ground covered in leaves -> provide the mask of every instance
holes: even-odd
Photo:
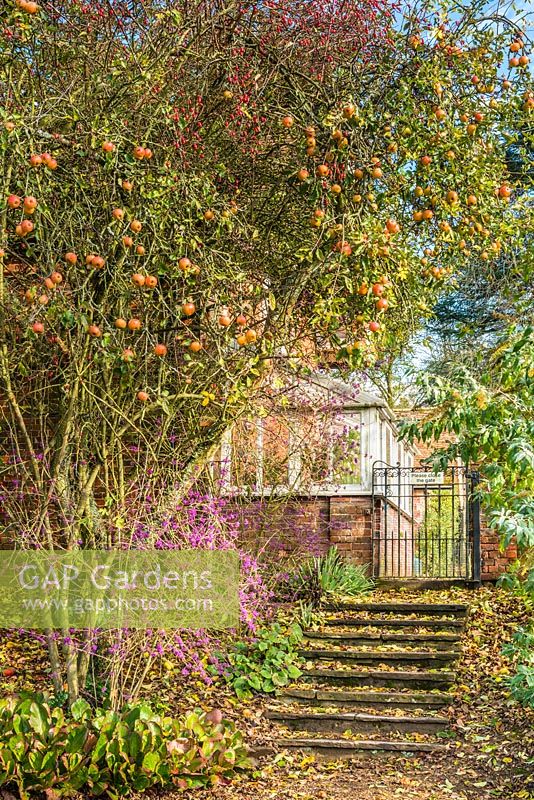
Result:
[[[398,758],[355,760],[349,763],[317,764],[307,755],[279,753],[272,762],[260,765],[253,779],[217,789],[217,796],[223,800],[354,800],[392,800],[399,797],[408,800],[490,800],[532,800],[534,796],[534,713],[526,710],[511,700],[505,684],[505,678],[513,672],[513,665],[501,653],[502,646],[508,641],[517,627],[527,622],[531,615],[523,600],[504,590],[490,587],[474,591],[456,589],[428,594],[429,601],[469,602],[471,610],[466,631],[461,643],[462,657],[458,662],[454,701],[448,710],[451,730],[446,739],[447,751],[443,754],[426,756],[415,759]],[[375,592],[372,600],[396,601],[412,599],[410,592]],[[249,735],[263,739],[263,735],[249,725]],[[418,594],[416,600],[425,601],[426,593]],[[171,800],[172,794],[166,794],[166,800]]]
[[[430,593],[433,601],[468,602],[471,609],[466,632],[461,642],[462,657],[458,662],[454,701],[449,708],[450,730],[446,735],[447,752],[413,759],[393,757],[318,765],[309,754],[280,753],[259,759],[253,772],[228,786],[219,786],[210,793],[196,791],[190,795],[200,800],[215,793],[220,800],[271,800],[387,800],[399,797],[411,800],[534,800],[534,714],[512,701],[506,688],[506,679],[513,671],[513,665],[500,652],[517,627],[526,623],[532,614],[523,600],[502,589],[486,587],[474,591],[454,589]],[[179,672],[157,667],[148,679],[144,694],[149,699],[156,698],[176,714],[194,706],[220,707],[227,716],[235,719],[252,746],[264,746],[270,739],[269,725],[262,717],[265,699],[242,703],[219,685],[207,687],[201,681],[182,681]],[[0,639],[0,694],[31,690],[48,690],[50,686],[47,663],[41,644],[10,632]],[[372,599],[388,601],[415,599],[425,601],[426,593],[396,592],[375,592]],[[149,800],[186,800],[183,792],[150,793],[143,796]]]

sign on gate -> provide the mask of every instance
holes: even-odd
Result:
[[[442,484],[444,483],[444,473],[442,472],[437,473],[426,471],[412,471],[410,477],[411,484],[417,486],[424,486]]]

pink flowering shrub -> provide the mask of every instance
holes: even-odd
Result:
[[[198,677],[210,685],[218,674],[222,674],[226,640],[248,640],[271,612],[271,592],[263,577],[258,559],[247,551],[240,541],[240,520],[238,510],[231,499],[216,497],[193,490],[162,519],[158,516],[152,499],[145,497],[144,503],[133,503],[129,510],[130,519],[136,518],[130,538],[121,537],[114,531],[114,546],[136,549],[155,548],[161,550],[171,549],[234,550],[238,552],[241,566],[239,588],[240,630],[227,632],[189,629],[149,630],[116,629],[111,631],[91,630],[56,631],[52,636],[58,647],[72,646],[80,658],[92,659],[95,669],[89,671],[85,695],[100,704],[108,697],[114,707],[134,701],[143,693],[143,686],[148,670],[167,672],[169,679]],[[47,640],[43,634],[35,631],[31,635],[46,646]]]
[[[240,517],[237,509],[230,499],[212,496],[195,491],[191,491],[181,504],[163,520],[161,531],[155,543],[156,548],[165,549],[177,549],[238,550],[241,564],[241,578],[239,590],[240,606],[240,620],[247,630],[253,631],[259,618],[261,611],[265,612],[269,591],[263,579],[258,560],[240,546]]]
[[[238,552],[241,564],[239,589],[241,636],[246,637],[253,635],[261,618],[269,615],[270,592],[262,576],[258,561],[241,547],[239,541],[239,515],[229,499],[212,496],[193,490],[160,521],[154,522],[155,517],[150,508],[145,509],[144,521],[136,523],[129,547],[136,549],[151,547],[162,550],[181,549],[234,550]],[[127,659],[137,659],[141,653],[156,661],[176,667],[183,679],[193,675],[198,676],[208,683],[213,681],[212,675],[222,670],[214,653],[220,651],[224,636],[220,631],[176,629],[178,630],[117,631],[109,648],[109,657],[114,664],[107,672],[120,682],[120,666]],[[139,688],[125,684],[120,693],[124,699],[131,699]]]

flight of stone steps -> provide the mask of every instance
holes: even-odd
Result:
[[[442,710],[453,702],[447,691],[454,680],[454,664],[459,655],[459,644],[468,609],[466,605],[453,603],[358,602],[324,606],[323,623],[317,630],[308,630],[301,654],[307,665],[297,684],[280,693],[265,714],[275,727],[273,745],[279,750],[287,749],[310,751],[320,758],[335,759],[384,754],[393,752],[415,754],[444,749],[443,734],[449,722]]]

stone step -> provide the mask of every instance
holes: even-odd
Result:
[[[274,742],[277,751],[289,749],[310,752],[319,759],[330,760],[347,759],[361,757],[383,756],[401,753],[414,756],[420,753],[439,752],[446,750],[444,744],[433,742],[362,740],[352,741],[340,738],[316,738],[297,737],[293,738],[278,738]]]
[[[440,717],[377,715],[349,712],[291,712],[283,711],[267,711],[265,715],[268,719],[279,724],[292,731],[320,733],[343,733],[348,732],[367,733],[379,731],[386,733],[398,733],[413,732],[425,734],[433,734],[444,729],[448,726],[448,718]]]
[[[404,603],[400,602],[390,603],[385,603],[381,602],[375,603],[370,602],[366,603],[347,602],[343,603],[327,603],[320,608],[325,611],[351,611],[378,614],[384,613],[403,614],[420,614],[424,616],[432,616],[448,614],[462,617],[467,615],[468,605],[459,603]]]
[[[363,691],[347,691],[309,688],[311,689],[288,689],[277,696],[281,702],[294,703],[303,703],[310,706],[320,705],[347,708],[359,708],[364,707],[380,710],[389,708],[410,709],[418,708],[427,709],[438,709],[450,704],[453,700],[452,696],[446,693],[398,692]]]
[[[425,620],[417,619],[393,618],[389,619],[358,617],[336,617],[322,622],[323,627],[362,627],[395,628],[413,628],[415,627],[436,630],[462,630],[465,623],[463,619],[429,619]]]
[[[371,670],[367,671],[359,670],[308,669],[303,671],[300,680],[306,683],[310,682],[331,685],[395,688],[405,688],[419,690],[447,689],[454,682],[454,673],[442,670],[434,672],[422,672]]]
[[[455,660],[460,655],[460,651],[421,651],[411,650],[393,651],[365,650],[344,650],[331,648],[333,649],[299,649],[299,655],[307,661],[328,660],[347,662],[364,665],[385,664],[396,666],[410,664],[432,668],[438,668]]]
[[[454,587],[465,588],[474,584],[472,580],[468,578],[455,577],[443,578],[389,578],[384,576],[376,579],[375,582],[376,587],[382,590],[393,592],[401,590],[417,593],[430,590],[449,590]]]
[[[341,642],[353,645],[383,644],[390,645],[401,643],[408,646],[422,643],[435,649],[449,649],[460,641],[460,635],[453,633],[440,634],[432,633],[412,633],[408,632],[392,633],[380,631],[363,633],[354,632],[306,631],[304,636],[308,640],[318,640],[322,642],[334,644]]]

